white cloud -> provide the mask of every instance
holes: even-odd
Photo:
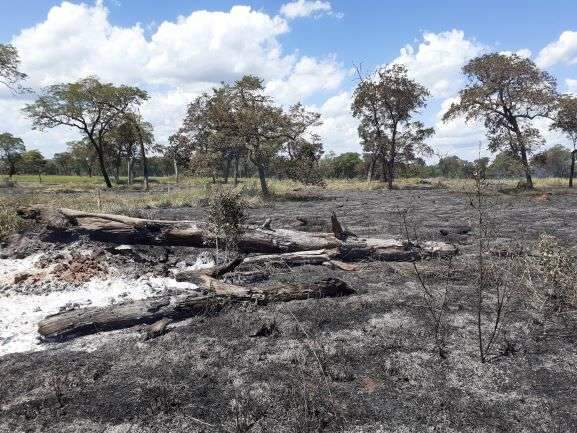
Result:
[[[466,39],[463,31],[459,30],[437,33],[423,33],[423,40],[416,48],[411,45],[407,45],[400,50],[400,55],[391,62],[406,65],[411,76],[429,89],[434,97],[447,97],[453,95],[461,86],[463,81],[461,69],[466,62],[481,53],[484,47],[473,40]]]
[[[361,152],[361,148],[357,131],[358,125],[358,121],[352,116],[350,108],[352,100],[351,94],[347,90],[329,98],[319,107],[307,107],[320,113],[323,124],[315,130],[323,139],[325,151],[335,151],[336,153],[351,152]]]
[[[577,63],[577,31],[563,31],[558,40],[551,43],[544,47],[539,53],[536,62],[541,68],[547,68],[559,63],[566,63],[573,64]]]
[[[290,19],[293,19],[302,17],[317,16],[324,14],[332,14],[332,7],[330,1],[314,0],[315,1],[307,0],[298,0],[281,5],[280,14]]]
[[[290,104],[300,101],[319,91],[328,91],[338,89],[341,85],[346,74],[341,64],[339,64],[333,56],[323,60],[318,60],[311,57],[302,57],[294,66],[291,71],[289,76],[283,79],[272,80],[267,83],[266,88],[267,93],[273,96],[281,103]]]
[[[565,82],[566,87],[568,92],[572,94],[577,96],[577,79],[566,79]]]
[[[510,55],[515,54],[520,57],[525,58],[531,58],[532,54],[531,50],[524,48],[525,49],[520,49],[514,52],[510,51],[501,51],[498,53],[505,55]]]
[[[317,93],[338,90],[346,73],[334,56],[321,59],[283,52],[279,37],[290,30],[285,18],[254,10],[247,6],[234,6],[228,11],[196,11],[171,21],[165,21],[156,26],[150,35],[139,24],[125,27],[112,25],[109,20],[108,11],[101,0],[97,0],[93,5],[64,2],[51,8],[45,20],[32,27],[23,30],[11,40],[18,50],[22,61],[21,69],[29,75],[28,85],[35,89],[55,83],[73,81],[93,74],[106,81],[139,86],[149,91],[150,99],[142,108],[143,115],[153,123],[158,140],[163,143],[179,126],[188,103],[201,92],[222,81],[231,81],[249,73],[261,76],[265,81],[267,90],[280,102],[291,103],[313,96]],[[5,115],[0,118],[0,130],[8,130],[31,141],[27,145],[39,147],[48,155],[65,149],[64,144],[73,131],[61,128],[42,133],[30,133],[30,122],[19,113],[25,101],[9,99],[9,94],[3,90],[0,94],[0,109]],[[328,7],[314,4],[311,13],[330,12],[330,2]]]

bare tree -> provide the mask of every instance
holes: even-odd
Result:
[[[534,146],[540,142],[538,131],[530,126],[535,118],[550,116],[555,108],[557,100],[556,81],[549,73],[541,70],[529,59],[514,55],[491,53],[473,59],[463,67],[463,71],[469,82],[459,93],[459,101],[453,103],[443,117],[444,122],[462,116],[469,120],[482,120],[487,130],[490,149],[494,152],[504,147],[509,148],[519,159],[524,166],[527,187],[533,189],[533,184],[528,156]]]

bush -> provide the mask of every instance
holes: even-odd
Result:
[[[208,222],[210,231],[216,236],[216,242],[217,256],[219,247],[224,247],[226,254],[237,250],[238,242],[243,231],[242,225],[246,222],[245,210],[247,206],[241,191],[230,189],[226,189],[219,186],[210,192],[208,207]]]

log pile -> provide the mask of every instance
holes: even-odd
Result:
[[[301,284],[275,284],[267,287],[249,288],[224,282],[220,278],[241,265],[291,266],[320,265],[346,271],[357,271],[357,266],[351,262],[374,260],[395,261],[412,261],[434,256],[439,257],[452,256],[458,252],[455,246],[442,242],[425,242],[420,244],[392,239],[362,238],[343,228],[334,212],[331,216],[332,233],[315,233],[284,229],[272,229],[270,220],[259,226],[245,226],[238,245],[240,255],[229,263],[200,271],[182,271],[176,275],[176,280],[193,282],[205,289],[205,295],[186,295],[166,296],[102,307],[91,307],[62,312],[45,318],[39,324],[39,333],[45,340],[61,340],[81,335],[145,324],[161,323],[185,319],[196,315],[219,312],[226,304],[250,301],[258,303],[281,302],[314,298],[345,296],[353,294],[354,290],[341,280],[332,278]],[[205,224],[189,221],[154,220],[107,214],[86,212],[42,206],[34,206],[17,210],[21,217],[44,225],[51,234],[64,240],[73,238],[70,233],[86,235],[93,239],[117,244],[206,247],[218,240]]]

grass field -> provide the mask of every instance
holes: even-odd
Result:
[[[182,177],[177,185],[173,177],[151,177],[150,190],[145,192],[141,190],[140,178],[132,185],[126,185],[126,179],[121,179],[121,185],[114,185],[112,189],[106,189],[101,177],[75,176],[43,176],[41,183],[36,175],[17,175],[12,178],[14,188],[0,188],[0,239],[22,227],[22,223],[15,213],[18,207],[39,204],[53,205],[81,210],[139,215],[143,209],[174,207],[190,207],[209,196],[210,190],[215,187],[210,178],[190,177]],[[262,207],[271,202],[282,200],[301,201],[314,200],[324,189],[330,191],[363,191],[386,190],[386,184],[376,181],[369,183],[361,179],[327,179],[325,188],[308,186],[289,180],[269,179],[269,186],[272,195],[266,199],[261,196],[258,178],[242,179],[236,187],[231,184],[224,186],[237,189],[245,196],[249,207]],[[399,178],[395,186],[400,189],[429,188],[435,189],[441,188],[456,192],[465,192],[473,189],[474,183],[472,179],[455,179],[437,178],[426,180],[415,178]],[[535,179],[537,191],[529,194],[540,194],[544,191],[552,191],[556,193],[568,193],[567,180],[559,178]],[[490,180],[494,191],[510,189],[514,191],[518,179]]]

